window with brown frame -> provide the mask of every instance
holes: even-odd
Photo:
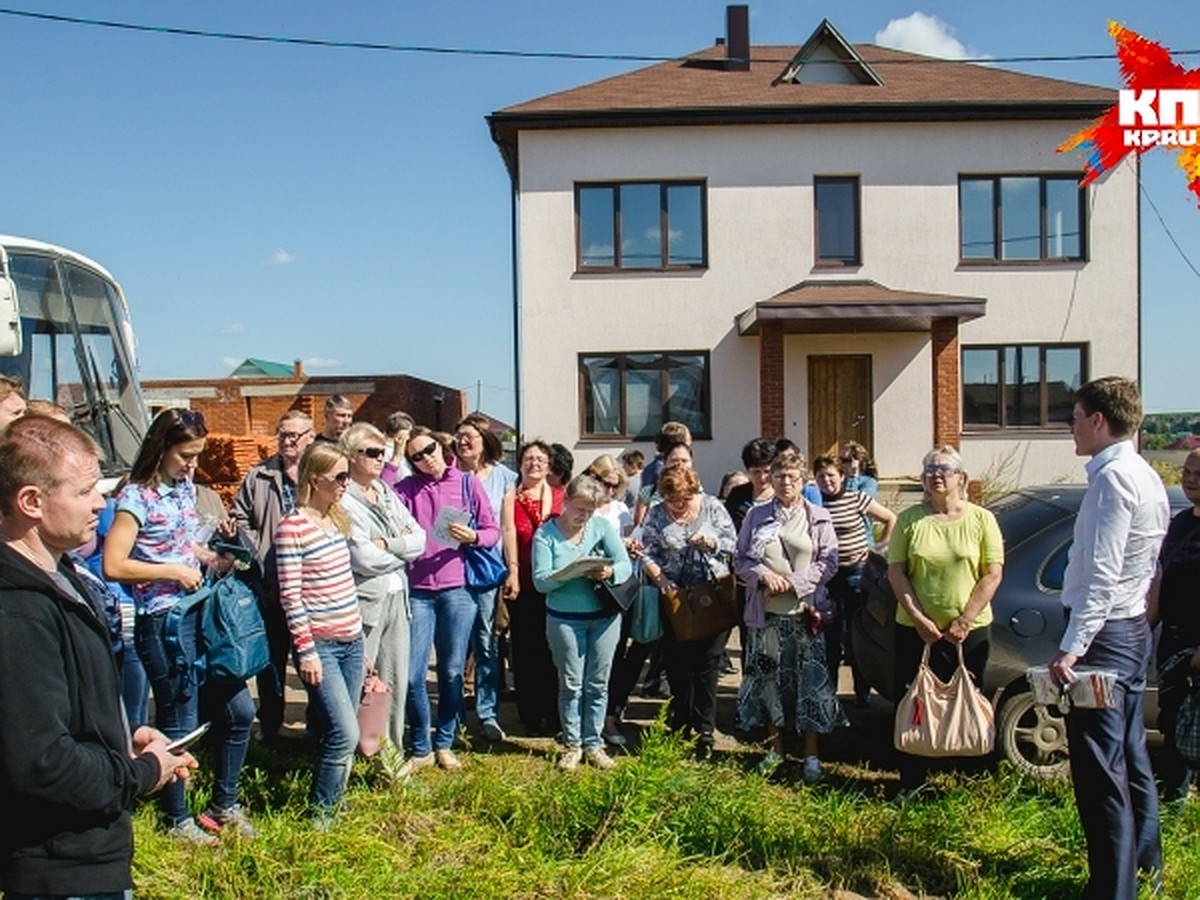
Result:
[[[707,351],[661,351],[633,353],[588,353],[579,355],[581,434],[584,439],[613,438],[624,440],[651,440],[665,421],[677,421],[687,425],[695,439],[711,438],[710,409],[710,359]]]
[[[704,182],[695,181],[577,184],[575,191],[577,272],[596,272],[623,270],[655,271],[706,268],[706,203]]]
[[[964,430],[1017,429],[1068,430],[1073,406],[1073,394],[1087,379],[1087,348],[1085,344],[1056,344],[965,346],[962,351],[962,405]]]
[[[960,258],[962,262],[1014,263],[1073,261],[1086,259],[1084,190],[1080,188],[1078,174],[1048,175],[961,176],[959,180]]]
[[[814,176],[814,205],[816,244],[815,257],[817,265],[861,265],[860,185],[858,176]]]

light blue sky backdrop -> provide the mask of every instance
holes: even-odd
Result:
[[[489,412],[512,420],[510,182],[483,120],[492,110],[637,67],[632,62],[526,59],[303,47],[139,33],[0,15],[2,94],[0,230],[65,245],[100,260],[123,282],[139,336],[143,377],[222,376],[247,355],[287,362],[300,357],[311,374],[404,372],[463,388]],[[525,0],[414,3],[295,0],[178,0],[169,4],[144,0],[0,0],[0,7],[171,27],[319,39],[466,48],[677,56],[709,46],[724,30],[725,3],[718,0],[614,0],[598,4]],[[1200,20],[1175,0],[972,3],[859,0],[855,3],[759,1],[750,3],[752,43],[800,44],[825,16],[852,42],[880,42],[923,52],[991,57],[1112,54],[1105,21],[1111,17],[1175,50],[1200,50]],[[1154,211],[1143,200],[1144,386],[1149,410],[1200,409],[1192,362],[1200,279],[1175,250]],[[1143,161],[1145,189],[1192,263],[1200,267],[1200,212],[1172,158],[1156,150]],[[1004,63],[1014,69],[1117,88],[1117,63],[1109,61]],[[1200,54],[1184,58],[1188,68],[1200,66]]]

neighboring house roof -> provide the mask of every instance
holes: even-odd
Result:
[[[290,378],[295,375],[295,366],[254,358],[247,358],[230,373],[230,377],[236,378],[243,377],[285,377]]]
[[[785,333],[844,333],[850,331],[928,331],[934,318],[954,317],[961,322],[983,317],[986,310],[986,299],[925,292],[894,290],[869,279],[829,281],[807,279],[755,305],[736,316],[739,335],[755,335],[763,321],[783,321]]]
[[[720,44],[683,57],[497,110],[487,120],[511,174],[516,172],[516,134],[522,129],[892,121],[1087,119],[1099,116],[1118,99],[1112,89],[1015,72],[987,65],[938,59],[869,44],[848,45],[828,22],[823,22],[804,46],[752,46],[748,70],[733,64]],[[805,76],[806,68],[842,66],[845,84]]]
[[[1173,441],[1164,448],[1168,450],[1191,450],[1200,448],[1200,436],[1194,435],[1186,435],[1178,438]]]

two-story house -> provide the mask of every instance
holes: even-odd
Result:
[[[739,447],[752,436],[789,437],[812,456],[850,438],[868,446],[885,476],[913,473],[933,445],[959,445],[973,478],[1004,461],[1020,484],[1083,478],[1068,430],[1070,391],[1091,376],[1139,373],[1139,267],[1137,169],[1129,162],[1081,191],[1081,157],[1056,153],[1056,146],[1115,102],[1114,90],[850,43],[825,21],[802,46],[751,46],[746,6],[729,7],[726,39],[692,55],[498,110],[487,119],[514,185],[521,431],[571,444],[582,460],[650,439],[662,420],[682,420],[694,431],[697,466],[709,485],[738,463]]]

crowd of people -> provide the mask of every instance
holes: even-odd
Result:
[[[871,688],[853,666],[851,619],[862,600],[862,574],[872,552],[884,554],[897,608],[896,666],[900,684],[911,682],[923,657],[945,679],[961,659],[980,685],[990,649],[991,601],[1001,581],[1005,547],[994,515],[967,499],[968,474],[955,447],[934,447],[921,462],[922,500],[897,515],[877,499],[877,474],[864,448],[851,442],[812,463],[788,440],[751,439],[716,494],[706,492],[692,464],[691,434],[681,423],[664,423],[649,461],[637,450],[596,458],[578,475],[568,448],[535,438],[517,448],[514,472],[487,417],[472,413],[444,434],[397,412],[380,425],[355,421],[349,400],[330,397],[320,433],[303,411],[290,410],[277,422],[277,451],[247,473],[227,514],[193,478],[208,435],[202,414],[171,408],[155,418],[124,486],[109,500],[98,494],[97,446],[51,407],[26,414],[23,394],[0,389],[0,669],[0,797],[21,805],[33,827],[9,834],[0,868],[0,888],[19,894],[120,893],[128,888],[129,812],[138,796],[158,790],[166,829],[182,842],[211,845],[222,830],[252,839],[256,829],[237,794],[255,716],[263,742],[285,740],[283,689],[290,661],[307,695],[306,732],[318,745],[310,787],[314,827],[329,828],[337,818],[360,736],[356,711],[366,675],[381,679],[390,693],[379,761],[384,775],[401,781],[434,766],[453,773],[465,765],[455,750],[468,723],[465,682],[473,663],[474,725],[485,742],[507,741],[498,711],[510,667],[520,727],[530,736],[557,736],[556,766],[614,768],[612,750],[627,745],[624,711],[637,682],[667,677],[669,727],[692,737],[699,759],[714,754],[718,679],[733,666],[726,653],[732,623],[698,640],[674,633],[665,601],[702,582],[735,583],[741,648],[737,727],[765,740],[759,772],[771,777],[793,746],[800,746],[804,781],[821,779],[820,737],[849,722],[836,688],[841,663],[851,663],[855,704],[867,705]],[[1096,489],[1102,476],[1116,484],[1082,512],[1063,591],[1071,622],[1050,672],[1067,683],[1077,662],[1096,661],[1120,668],[1125,709],[1071,712],[1072,762],[1094,880],[1161,869],[1155,796],[1139,732],[1148,620],[1165,624],[1159,660],[1184,652],[1183,674],[1200,666],[1200,618],[1193,603],[1200,549],[1200,451],[1188,456],[1183,488],[1194,505],[1166,528],[1165,501],[1128,455],[1132,420],[1127,383],[1098,381],[1077,394],[1075,437]],[[257,708],[245,681],[195,678],[192,663],[202,652],[195,618],[169,624],[178,601],[236,564],[230,545],[243,549],[266,628],[272,664],[257,678]],[[214,786],[205,810],[193,812],[185,786],[195,758],[166,744],[191,732],[208,720]],[[634,635],[629,609],[611,600],[632,578],[664,602],[661,636]],[[1186,796],[1192,774],[1168,743],[1164,788],[1172,801]],[[920,788],[927,774],[923,758],[901,758],[902,796]],[[65,832],[76,838],[77,870],[64,875],[51,849]],[[1164,686],[1163,722],[1175,716],[1184,689]],[[39,658],[55,675],[32,683],[21,675]],[[436,653],[436,704],[426,686],[431,653]],[[144,698],[153,694],[153,727]]]

